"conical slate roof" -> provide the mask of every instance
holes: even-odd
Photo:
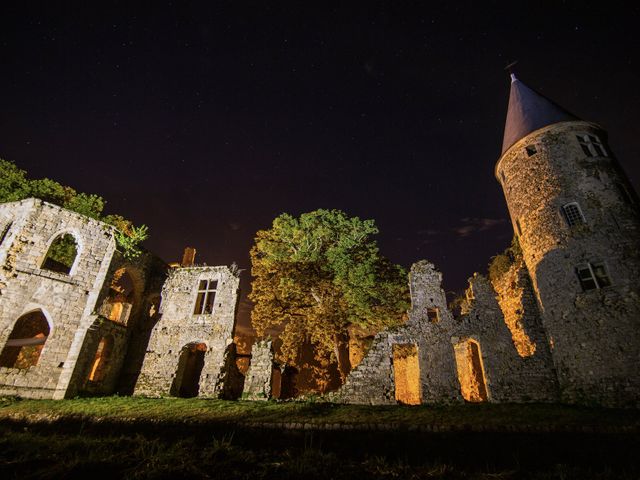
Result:
[[[531,89],[516,78],[514,74],[510,74],[512,79],[509,102],[503,140],[502,153],[509,149],[515,143],[533,131],[552,124],[565,121],[578,120],[575,116],[565,110],[557,104]]]

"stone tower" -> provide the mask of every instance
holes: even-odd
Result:
[[[501,157],[495,168],[495,174],[504,191],[514,230],[519,240],[536,295],[558,377],[562,402],[595,403],[613,406],[638,405],[640,400],[640,222],[638,198],[607,144],[607,133],[597,124],[579,119],[540,94],[529,88],[513,75]]]

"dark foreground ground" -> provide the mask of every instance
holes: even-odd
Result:
[[[260,403],[195,400],[109,398],[72,400],[59,402],[0,400],[0,479],[27,478],[143,478],[352,479],[367,478],[396,479],[640,479],[640,411],[611,410],[542,405],[465,405],[453,407],[364,407],[306,403]]]

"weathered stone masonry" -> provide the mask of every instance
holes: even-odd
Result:
[[[37,398],[65,398],[86,391],[96,393],[111,393],[115,391],[125,357],[130,353],[131,329],[126,326],[136,324],[142,315],[144,299],[153,293],[147,290],[144,274],[156,260],[145,254],[135,265],[124,261],[117,251],[113,228],[103,223],[36,199],[29,199],[0,205],[0,230],[2,234],[0,248],[0,343],[3,347],[3,360],[7,365],[0,367],[0,394]],[[104,309],[110,310],[108,291],[115,272],[122,269],[140,272],[134,304],[129,304],[127,318],[110,321],[103,314]],[[75,241],[77,254],[68,273],[49,270],[43,266],[50,246],[63,235],[71,235]],[[47,319],[43,332],[38,334],[42,343],[36,347],[10,347],[11,341],[21,343],[30,339],[9,340],[13,331],[21,328],[22,319],[34,318]],[[10,355],[5,354],[12,348],[20,351],[18,357],[26,351],[37,349],[31,365],[26,368],[12,368]],[[109,358],[102,357],[102,368],[94,361],[101,338],[109,339]],[[94,380],[89,380],[92,371]]]
[[[503,402],[552,401],[557,400],[557,389],[550,356],[540,327],[534,320],[521,327],[536,343],[535,353],[523,358],[518,352],[513,336],[506,324],[493,288],[484,277],[477,275],[471,280],[462,316],[455,319],[447,306],[444,292],[441,287],[441,275],[430,262],[422,261],[413,265],[410,274],[410,285],[412,305],[407,324],[399,328],[382,332],[377,335],[371,348],[363,360],[351,373],[335,398],[348,403],[389,404],[403,401],[398,397],[396,363],[393,350],[396,345],[416,345],[418,357],[420,397],[418,403],[441,403],[462,402],[465,391],[464,379],[472,374],[467,371],[473,359],[461,358],[470,347],[479,349],[477,367],[486,392],[465,400]],[[536,306],[521,302],[519,307],[526,311]]]
[[[225,355],[235,355],[232,346],[239,282],[238,274],[227,267],[203,267],[172,268],[162,290],[161,317],[153,331],[134,394],[152,396],[168,395],[193,396],[222,396],[225,391],[224,376]]]

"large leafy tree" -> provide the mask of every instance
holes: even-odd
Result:
[[[112,225],[117,229],[116,238],[119,250],[129,259],[140,255],[140,245],[148,236],[148,228],[144,225],[137,227],[130,221],[118,215],[102,215],[106,202],[102,197],[94,194],[86,194],[47,178],[41,179],[28,179],[26,171],[20,169],[13,163],[0,158],[0,203],[20,200],[31,197],[35,197],[87,216],[103,221]],[[53,253],[59,256],[59,260],[63,260],[70,255],[68,247]]]
[[[252,314],[252,324],[260,337],[271,328],[281,331],[281,361],[297,366],[301,345],[311,343],[315,349],[316,357],[338,361],[340,356],[338,350],[339,345],[348,335],[349,326],[355,325],[367,330],[378,330],[402,323],[409,301],[406,270],[382,257],[372,237],[379,232],[373,220],[363,220],[347,216],[343,211],[319,209],[296,218],[285,213],[277,217],[269,230],[258,231],[251,253],[253,282],[250,298],[255,304]],[[340,365],[341,374],[346,374],[344,367]]]

